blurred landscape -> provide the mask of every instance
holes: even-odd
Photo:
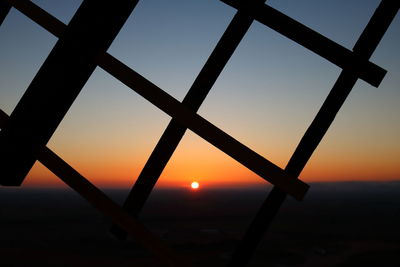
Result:
[[[344,182],[340,183],[311,183],[311,188],[304,201],[300,202],[288,197],[253,258],[249,266],[400,266],[400,182]],[[159,262],[148,252],[135,244],[134,240],[122,241],[115,239],[108,231],[111,220],[100,213],[76,193],[67,188],[59,189],[7,188],[2,187],[0,193],[0,266],[161,266]],[[262,188],[230,189],[210,189],[202,188],[196,191],[185,189],[155,189],[144,209],[140,219],[149,229],[180,253],[192,259],[195,266],[224,266],[271,187]],[[105,189],[106,193],[118,203],[122,203],[129,190]]]

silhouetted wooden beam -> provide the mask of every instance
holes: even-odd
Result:
[[[378,87],[385,75],[387,71],[359,56],[351,51],[311,29],[282,13],[267,5],[252,3],[247,1],[227,0],[220,0],[223,2],[235,8],[249,13],[258,21],[296,42],[317,54],[335,64],[344,70],[350,71],[356,74],[359,78],[376,87]]]
[[[253,19],[242,12],[238,11],[222,36],[185,97],[182,103],[192,111],[197,112],[207,95],[230,58],[252,23]],[[124,203],[124,209],[134,216],[137,217],[161,174],[185,133],[187,128],[176,121],[172,119],[150,156]],[[120,238],[124,238],[124,232],[115,227],[111,227],[111,231]],[[258,0],[258,2],[264,2],[264,0]]]
[[[327,131],[351,90],[355,84],[358,78],[357,74],[343,70],[324,103],[308,129],[301,140],[285,169],[293,177],[298,177],[309,159]],[[228,266],[246,266],[259,243],[264,237],[264,235],[286,197],[286,193],[275,186],[264,202],[251,223],[242,241],[236,249]],[[400,2],[399,1],[383,0],[377,9],[360,37],[354,47],[354,53],[365,59],[369,59],[398,11]]]
[[[12,113],[6,126],[0,133],[0,184],[8,186],[19,186],[22,182],[36,160],[37,150],[47,143],[79,93],[93,72],[96,67],[95,56],[106,51],[135,6],[138,1],[105,1],[85,0],[74,16],[31,83]],[[44,23],[48,24],[52,21],[48,15]]]
[[[42,27],[57,37],[60,38],[66,29],[67,26],[62,22],[38,6],[31,1],[23,0],[0,0],[3,2],[7,2],[23,14]]]
[[[290,177],[280,168],[236,140],[200,116],[189,109],[177,100],[137,73],[124,64],[107,53],[99,53],[97,60],[98,65],[149,101],[172,117],[181,124],[188,128],[239,162],[266,180],[280,188],[300,201],[307,192],[309,186],[301,181]],[[37,10],[38,12],[34,14],[29,12],[29,10],[25,10],[27,16],[36,22],[41,21],[36,16],[42,16],[44,11]],[[51,20],[57,20],[53,16]],[[33,4],[26,3],[28,6]],[[59,32],[63,31],[60,27]]]
[[[101,212],[113,219],[114,224],[115,223],[125,230],[133,239],[156,256],[159,260],[167,266],[187,266],[187,263],[182,259],[172,250],[150,232],[139,222],[125,211],[118,205],[109,198],[100,190],[92,184],[84,177],[48,148],[44,147],[38,151],[38,160],[65,183],[79,194]],[[0,109],[0,129],[4,126],[9,118],[7,114]]]
[[[3,0],[1,0],[0,3],[0,24],[1,26],[5,18],[9,12],[11,8],[11,5],[7,2]]]

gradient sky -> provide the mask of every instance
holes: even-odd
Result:
[[[254,22],[200,109],[199,114],[274,163],[283,168],[342,70],[331,63],[259,23]],[[132,185],[171,118],[139,96],[103,70],[97,68],[47,145],[96,185],[121,187]],[[324,139],[313,155],[300,177],[303,181],[382,180],[400,180],[400,56],[400,17],[397,16],[370,60],[387,70],[387,75],[378,89],[359,80]],[[234,9],[216,0],[189,1],[185,0],[142,0],[137,6],[108,52],[181,101],[235,13]],[[0,108],[10,114],[54,45],[57,39],[17,11],[12,9],[0,29]],[[192,180],[198,180],[203,186],[214,185],[230,186],[268,183],[190,131],[187,132],[160,179],[158,186],[188,186]],[[306,0],[302,1],[276,0],[267,2],[275,8],[348,48],[352,48],[379,2],[374,0]],[[82,1],[63,1],[39,0],[34,2],[67,24]],[[31,186],[56,185],[61,183],[48,171],[37,162],[24,183]]]

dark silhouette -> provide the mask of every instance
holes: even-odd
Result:
[[[205,64],[181,104],[186,106],[194,112],[198,110],[228,61],[253,22],[253,18],[238,10],[228,27]],[[137,217],[139,214],[161,174],[185,133],[187,128],[177,122],[176,120],[172,119],[149,158],[129,194],[123,206],[132,216]],[[111,230],[120,238],[125,238],[125,233],[114,225]],[[257,1],[262,3],[265,1]]]
[[[6,127],[0,133],[0,161],[2,172],[0,184],[16,186],[21,184],[36,160],[39,149],[47,143],[97,65],[95,59],[98,53],[105,52],[109,47],[138,1],[119,1],[112,4],[101,1],[84,1],[70,22],[16,107],[12,113]]]
[[[358,79],[357,73],[350,69],[344,69],[340,75],[318,113],[304,135],[287,165],[285,170],[294,177],[298,177],[316,148],[322,139],[348,95]],[[252,223],[248,229],[242,241],[235,252],[230,262],[230,266],[242,266],[248,262],[257,245],[261,240],[262,234],[266,231],[286,197],[286,193],[275,186],[261,207]],[[353,53],[365,60],[369,59],[378,44],[397,13],[400,4],[390,1],[382,1],[358,40],[353,49]]]
[[[113,201],[105,194],[91,183],[56,154],[46,147],[44,147],[38,151],[37,156],[38,161],[40,162],[61,179],[65,183],[81,195],[98,210],[111,217],[115,223],[130,234],[141,245],[153,253],[167,266],[180,266],[185,265],[184,260],[177,256],[174,251],[173,251],[151,233],[139,222],[134,218],[128,214],[117,204]],[[6,113],[0,110],[0,128],[3,128],[9,119]]]
[[[233,7],[248,13],[259,22],[269,27],[301,45],[324,58],[335,64],[339,67],[346,70],[350,70],[356,74],[359,78],[376,87],[380,84],[386,73],[385,70],[368,61],[368,59],[357,54],[336,43],[331,40],[296,21],[282,13],[267,5],[261,4],[249,4],[244,1],[224,0],[221,1]]]
[[[378,86],[387,72],[369,61],[370,57],[399,9],[399,2],[383,0],[355,45],[352,52],[258,0],[252,2],[225,0],[221,1],[239,10],[236,14],[196,79],[182,103],[174,98],[106,52],[138,1],[119,1],[114,3],[85,0],[71,21],[67,26],[29,1],[9,0],[0,0],[0,25],[9,12],[11,5],[56,36],[60,38],[8,120],[4,112],[0,111],[0,159],[2,170],[0,184],[8,186],[20,185],[37,159],[95,207],[113,219],[112,232],[121,238],[127,233],[141,245],[150,251],[166,266],[180,266],[189,264],[146,229],[137,219],[142,208],[161,174],[187,129],[191,130],[275,186],[260,208],[242,240],[237,247],[230,261],[229,266],[243,266],[247,264],[255,250],[288,194],[299,200],[303,199],[308,189],[308,185],[297,179],[315,149],[322,139],[357,80],[362,79],[374,86]],[[264,24],[342,68],[343,70],[320,110],[309,127],[284,170],[270,162],[200,116],[196,113],[205,98],[250,26],[254,19]],[[138,178],[122,209],[75,170],[45,146],[97,65],[99,66],[172,117],[171,121]]]
[[[12,6],[9,3],[2,1],[0,3],[0,25],[2,24],[5,18],[9,12]]]

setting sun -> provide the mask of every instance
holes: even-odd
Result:
[[[198,189],[199,187],[199,183],[195,181],[191,183],[191,188],[194,189]]]

